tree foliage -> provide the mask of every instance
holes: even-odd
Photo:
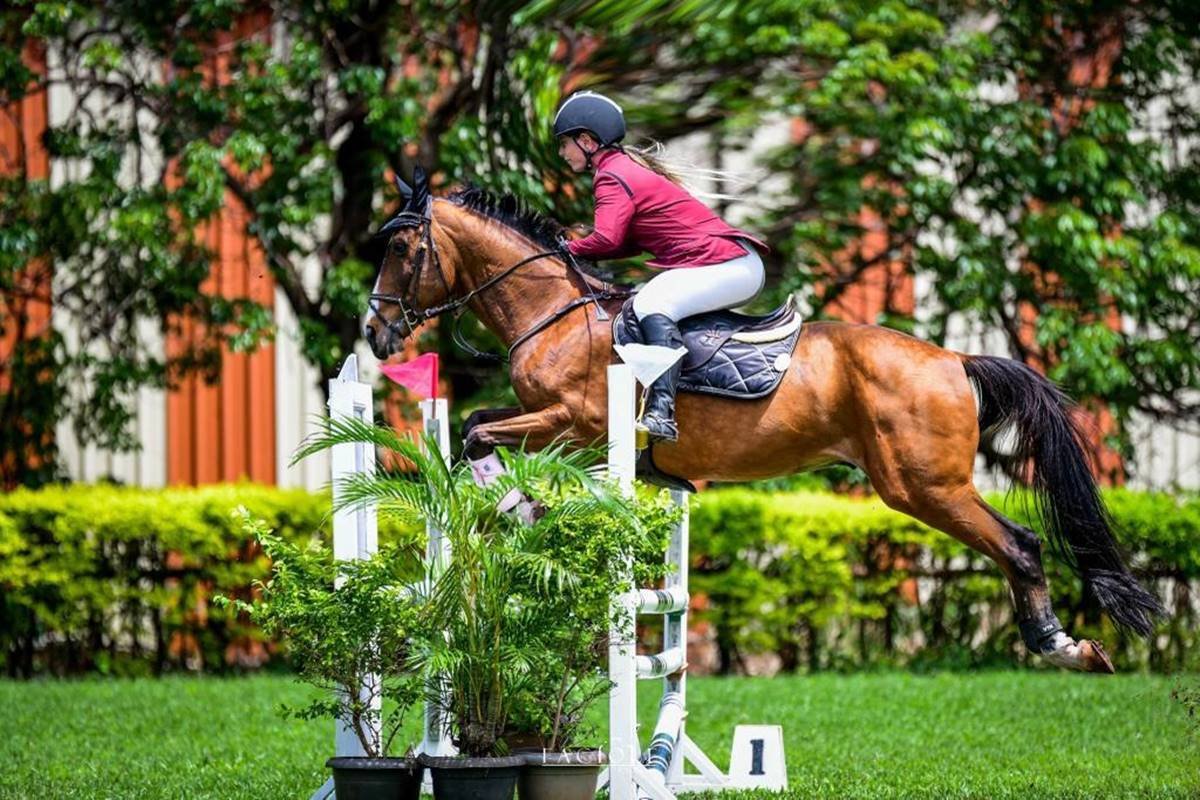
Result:
[[[1102,399],[1124,423],[1135,409],[1160,420],[1194,424],[1200,413],[1193,390],[1200,384],[1200,316],[1193,299],[1200,295],[1200,232],[1195,225],[1197,160],[1192,142],[1200,116],[1193,87],[1200,58],[1200,16],[1186,4],[983,2],[965,12],[958,6],[888,2],[843,5],[796,33],[787,51],[813,54],[777,85],[779,107],[805,121],[797,136],[769,162],[790,180],[784,198],[765,218],[784,257],[780,275],[784,289],[809,288],[818,308],[871,267],[890,260],[931,281],[930,317],[917,331],[942,342],[954,315],[1004,331],[1013,356],[1045,368],[1076,397]],[[877,212],[887,231],[888,247],[869,252],[853,245],[871,231],[860,212],[866,207]]]
[[[223,0],[103,3],[25,0],[0,13],[0,101],[7,103],[43,86],[71,89],[76,107],[44,137],[62,179],[53,186],[9,175],[0,194],[0,264],[6,293],[32,264],[53,263],[55,308],[70,313],[76,330],[24,358],[27,376],[56,385],[54,419],[72,417],[84,441],[129,448],[131,410],[135,387],[169,384],[189,369],[217,374],[222,341],[246,350],[275,335],[272,316],[255,300],[205,291],[214,252],[205,231],[223,207],[262,250],[268,271],[298,317],[303,354],[325,374],[352,348],[379,255],[371,231],[395,201],[385,175],[423,163],[442,186],[471,180],[515,195],[571,221],[587,221],[589,192],[558,163],[547,125],[563,93],[585,86],[608,90],[625,101],[633,131],[668,142],[705,131],[719,166],[765,126],[791,125],[787,141],[763,155],[752,220],[774,248],[768,264],[776,292],[801,291],[819,311],[871,268],[886,263],[929,279],[932,290],[921,325],[890,305],[879,321],[943,340],[954,313],[1005,331],[1014,355],[1047,368],[1073,395],[1105,399],[1124,422],[1135,409],[1175,423],[1197,418],[1200,263],[1196,226],[1195,84],[1200,16],[1186,3],[886,0],[740,0],[712,5],[688,0],[412,2],[274,0],[246,5]],[[460,359],[449,370],[460,400],[491,378]],[[23,53],[33,39],[51,54],[48,76],[30,70]],[[167,333],[187,330],[168,351],[147,334],[145,321]],[[887,231],[883,247],[861,246],[875,229]]]

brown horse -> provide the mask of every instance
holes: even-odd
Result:
[[[742,481],[785,475],[841,461],[859,466],[886,504],[954,537],[997,562],[1011,586],[1021,633],[1028,648],[1058,665],[1086,671],[1111,672],[1112,666],[1100,643],[1068,637],[1052,610],[1037,535],[991,508],[972,485],[976,454],[981,447],[1010,466],[1010,472],[1031,474],[1037,506],[1052,542],[1082,577],[1087,589],[1117,624],[1146,636],[1162,606],[1131,575],[1121,558],[1065,398],[1049,381],[1020,363],[1007,359],[958,354],[881,327],[820,322],[805,325],[784,378],[773,394],[752,402],[681,392],[678,401],[679,442],[656,445],[653,457],[663,471],[688,479]],[[522,407],[475,412],[467,422],[466,450],[476,457],[499,445],[538,448],[560,438],[589,444],[606,436],[606,366],[613,361],[611,323],[599,318],[598,305],[615,315],[620,303],[600,282],[571,269],[557,253],[558,224],[523,210],[516,201],[471,189],[433,200],[421,174],[404,210],[380,230],[389,238],[364,334],[378,358],[386,358],[424,319],[468,308],[510,348],[510,378]],[[1006,457],[988,449],[995,432],[1015,427],[1016,445]]]

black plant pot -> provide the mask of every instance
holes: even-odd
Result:
[[[424,768],[413,758],[334,757],[325,762],[333,771],[336,796],[338,800],[419,800],[421,791]]]
[[[599,772],[607,760],[603,751],[591,750],[587,751],[550,752],[542,751],[524,754],[525,762],[519,781],[519,800],[593,800],[596,794]]]
[[[434,797],[438,800],[513,800],[518,777],[525,760],[523,756],[512,756],[497,758],[436,757],[421,755],[418,761],[432,771]]]

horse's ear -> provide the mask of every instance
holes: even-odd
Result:
[[[394,183],[406,206],[413,193],[412,187],[401,178],[398,174],[394,174],[393,177]]]
[[[413,187],[407,210],[415,213],[425,215],[430,201],[430,191],[428,177],[425,170],[418,164],[414,167],[413,178]]]

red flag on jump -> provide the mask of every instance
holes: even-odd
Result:
[[[425,353],[410,361],[391,364],[382,364],[380,368],[382,373],[393,381],[415,393],[424,399],[436,398],[437,394],[439,374],[439,357],[437,353]]]

